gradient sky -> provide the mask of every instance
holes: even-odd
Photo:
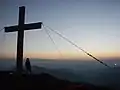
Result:
[[[2,0],[0,3],[0,28],[13,25],[18,24],[18,7],[24,5],[26,8],[26,16],[25,23],[28,23],[41,21],[46,25],[60,32],[79,46],[96,56],[100,58],[101,57],[106,58],[115,57],[119,57],[120,51],[120,1],[118,0]],[[54,45],[50,40],[44,30],[45,29],[37,29],[39,30],[27,31],[25,33],[24,54],[24,57],[37,58],[80,58],[84,57],[85,58],[90,58],[87,56],[82,52],[81,51],[78,53],[75,48],[68,43],[62,39],[57,35],[50,31],[51,35],[54,39],[56,43],[56,45],[59,49],[61,51],[62,55],[59,54],[56,49]],[[17,34],[16,32],[10,33],[6,33],[2,32],[0,32],[0,56],[3,57],[15,57],[16,53]]]

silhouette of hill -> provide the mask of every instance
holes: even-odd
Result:
[[[36,75],[44,73],[47,73],[61,80],[68,80],[72,82],[78,82],[87,83],[85,82],[92,84],[96,86],[102,86],[112,88],[114,90],[119,90],[120,88],[119,84],[120,82],[120,71],[119,73],[120,67],[110,68],[105,68],[89,70],[79,71],[80,70],[76,71],[75,71],[71,69],[63,69],[65,68],[54,69],[45,67],[33,66],[32,67],[32,71],[33,71],[32,73]]]
[[[92,62],[91,62],[86,65],[89,67],[85,67],[85,65],[83,68],[84,63],[80,62],[80,64],[78,61],[74,62],[72,61],[67,64],[66,65],[67,61],[65,62],[57,62],[57,61],[53,63],[52,61],[50,62],[49,60],[49,63],[44,61],[44,62],[37,63],[41,65],[36,66],[36,62],[35,64],[33,64],[32,68],[33,74],[38,75],[42,74],[43,73],[47,73],[52,76],[56,78],[56,79],[68,81],[67,80],[70,82],[76,82],[89,83],[96,86],[102,86],[106,87],[113,88],[113,90],[120,90],[120,84],[119,86],[120,80],[120,74],[119,70],[120,70],[119,64],[118,62],[116,67],[112,69],[113,68],[100,67],[100,68],[95,66],[95,65],[99,66],[99,65]],[[11,64],[8,69],[13,70],[10,72],[15,71],[15,66]],[[61,66],[63,67],[59,67],[63,63],[65,63]],[[5,72],[3,73],[7,73],[9,72]],[[46,64],[46,65],[44,64],[45,62]],[[88,68],[91,67],[93,68]],[[87,63],[86,61],[85,63]],[[73,63],[74,65],[72,65]],[[74,68],[75,65],[75,69]],[[4,74],[2,75],[4,76]],[[4,78],[6,77],[2,77]],[[54,65],[56,66],[53,66]],[[7,71],[7,68],[6,69]]]
[[[110,89],[103,87],[94,86],[94,85],[87,83],[81,83],[83,82],[79,83],[71,82],[66,80],[62,80],[55,77],[51,75],[46,73],[43,73],[36,75],[31,74],[33,75],[22,74],[24,75],[18,75],[14,73],[12,74],[8,74],[11,72],[7,71],[9,72],[0,72],[0,84],[1,82],[0,88],[3,88],[5,90],[9,90],[7,89],[14,90],[110,90]]]

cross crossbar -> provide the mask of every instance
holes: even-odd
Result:
[[[24,30],[37,29],[41,28],[41,26],[42,22],[40,22],[36,23],[24,24],[23,28]],[[19,30],[19,29],[18,25],[14,25],[16,26],[5,27],[5,31],[6,33],[9,32],[14,32]]]

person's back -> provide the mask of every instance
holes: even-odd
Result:
[[[27,73],[31,73],[31,65],[29,59],[30,58],[27,58],[25,64],[26,69]]]

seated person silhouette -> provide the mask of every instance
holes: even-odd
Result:
[[[31,72],[31,66],[29,58],[27,58],[25,63],[25,67],[28,74],[32,73]]]

